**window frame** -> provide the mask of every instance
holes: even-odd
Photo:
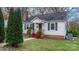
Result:
[[[51,22],[47,23],[50,24],[48,26],[50,27],[47,27],[49,32],[50,29],[51,30],[56,30],[57,32],[58,28],[58,23],[56,22]],[[52,26],[51,24],[55,25],[54,26],[54,28],[52,29],[51,25]]]
[[[50,29],[53,30],[55,30],[55,23],[51,23],[50,25]],[[53,25],[53,26],[52,27],[52,25]]]

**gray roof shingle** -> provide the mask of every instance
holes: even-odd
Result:
[[[38,18],[46,21],[55,20],[67,20],[67,12],[58,12],[56,13],[52,13],[41,15],[31,16],[28,20],[30,21],[36,17],[38,17]]]

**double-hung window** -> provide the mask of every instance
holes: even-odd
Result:
[[[25,23],[24,24],[24,30],[28,29],[29,27],[29,25]]]
[[[55,24],[53,23],[51,23],[51,30],[54,30],[55,28]]]
[[[58,22],[53,22],[55,23],[48,23],[48,30],[56,30],[57,31],[58,24],[56,23]]]

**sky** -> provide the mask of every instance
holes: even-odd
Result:
[[[79,17],[79,7],[69,7],[68,12],[68,17],[67,15],[68,20],[76,20],[77,19],[78,21]],[[32,10],[31,8],[30,11]],[[65,11],[67,11],[66,9]]]
[[[74,20],[79,19],[79,8],[77,7],[73,8],[71,8],[68,13],[68,19],[70,20]]]

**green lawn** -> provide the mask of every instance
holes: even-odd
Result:
[[[74,51],[72,50],[77,51],[79,50],[79,39],[75,39],[74,41],[68,40],[57,40],[43,39],[38,39],[36,40],[31,40],[25,41],[22,47],[18,48],[17,49],[17,50],[24,51]]]

